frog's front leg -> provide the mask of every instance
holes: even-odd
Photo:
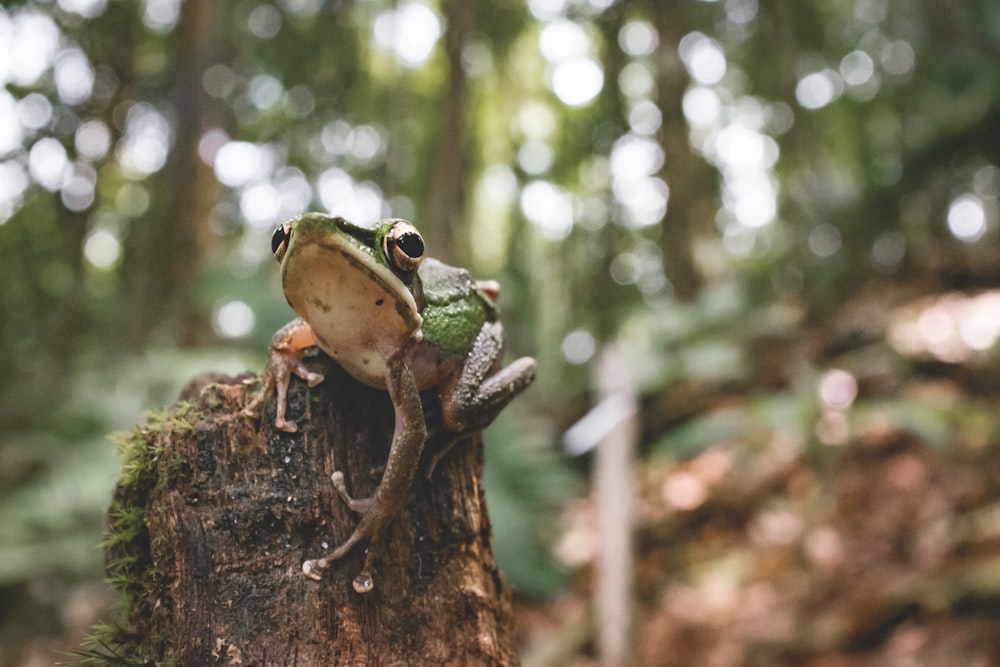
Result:
[[[531,384],[535,378],[537,365],[533,358],[523,357],[516,360],[506,367],[499,368],[503,351],[503,331],[501,322],[486,322],[477,337],[461,371],[454,380],[442,386],[440,393],[442,412],[442,423],[446,429],[458,433],[481,429],[489,425],[508,403]]]
[[[342,474],[334,473],[334,485],[352,509],[364,512],[360,521],[350,537],[324,558],[305,561],[302,566],[303,574],[319,581],[321,571],[329,567],[332,561],[342,558],[361,542],[374,543],[381,531],[397,514],[409,491],[427,436],[427,431],[416,381],[407,354],[399,354],[388,362],[386,378],[387,386],[395,410],[395,427],[392,443],[382,480],[372,497],[365,499],[354,499],[347,493]],[[371,560],[374,551],[368,550],[362,570],[352,583],[359,594],[372,590]]]
[[[275,427],[288,432],[297,432],[297,424],[286,420],[287,389],[293,373],[306,381],[311,388],[324,380],[323,375],[309,371],[302,361],[302,355],[305,349],[317,345],[312,328],[301,319],[296,319],[282,327],[272,338],[266,365],[262,373],[263,386],[258,394],[242,411],[243,416],[257,417],[261,406],[274,390],[277,394]]]

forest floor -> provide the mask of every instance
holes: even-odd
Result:
[[[813,413],[801,409],[801,396],[763,399],[737,395],[720,401],[697,417],[710,444],[687,457],[648,454],[637,468],[638,492],[634,565],[632,664],[653,667],[987,667],[1000,664],[1000,402],[995,359],[990,355],[957,356],[946,363],[926,350],[908,350],[909,360],[889,349],[884,340],[875,343],[877,357],[894,359],[890,382],[872,368],[888,366],[841,358],[843,370],[828,376],[826,403],[819,401]],[[589,624],[594,575],[591,556],[579,570],[572,592],[546,604],[520,600],[518,617],[528,665],[597,665],[592,635],[569,626]],[[600,548],[593,497],[571,510],[567,540]],[[793,419],[758,419],[764,405],[776,406],[787,399]],[[872,359],[871,348],[854,359]]]
[[[736,445],[719,445],[683,463],[646,466],[643,476],[641,529],[638,539],[635,571],[636,629],[634,656],[636,665],[717,667],[806,665],[821,667],[998,665],[1000,657],[1000,446],[960,446],[950,451],[938,450],[905,433],[874,427],[839,448],[824,475],[780,437],[761,452]],[[548,605],[522,604],[519,615],[521,634],[530,645],[571,617],[579,619],[591,596],[591,579],[584,571],[573,592]],[[586,642],[556,664],[597,665]],[[577,509],[579,523],[591,523],[586,505]]]

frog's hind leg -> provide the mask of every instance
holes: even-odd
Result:
[[[399,512],[408,492],[427,437],[427,431],[418,389],[413,373],[404,355],[389,360],[386,377],[387,385],[395,410],[395,431],[383,477],[373,496],[366,499],[353,498],[347,491],[342,474],[333,474],[333,483],[338,492],[352,509],[363,512],[361,519],[350,536],[323,558],[304,561],[302,572],[308,577],[318,580],[321,572],[329,567],[332,562],[345,556],[361,543],[366,542],[370,545],[361,571],[354,581],[354,589],[360,593],[371,591],[374,585],[371,575],[372,545],[385,527]]]
[[[500,368],[503,346],[503,331],[500,322],[487,322],[481,329],[465,362],[462,372],[454,381],[443,387],[441,392],[442,422],[448,430],[459,433],[480,429],[489,425],[508,403],[531,384],[535,378],[537,365],[534,359],[527,357],[519,358],[506,367]]]

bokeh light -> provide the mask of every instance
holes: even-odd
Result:
[[[727,71],[727,61],[723,50],[718,42],[699,32],[693,32],[686,35],[680,40],[678,48],[681,57],[692,79],[697,82],[706,85],[711,85],[719,83]]]
[[[212,323],[214,331],[222,338],[243,338],[253,331],[256,319],[253,309],[245,302],[238,300],[233,300],[222,304],[215,309]]]
[[[985,213],[982,200],[974,194],[963,194],[953,200],[949,207],[947,215],[947,225],[952,234],[958,239],[967,243],[978,241],[985,233],[987,226]]]
[[[28,169],[33,180],[42,187],[50,191],[55,191],[61,188],[68,175],[69,164],[66,151],[59,141],[50,137],[39,139],[31,148],[28,157]]]
[[[442,31],[442,22],[436,12],[427,6],[413,2],[404,2],[394,8],[380,12],[374,21],[373,28],[374,43],[381,49],[392,52],[400,63],[407,67],[419,67],[430,57]]]
[[[84,255],[90,265],[98,269],[105,270],[113,268],[121,258],[121,244],[117,237],[110,231],[106,229],[97,229],[87,236],[84,246]]]
[[[520,202],[522,212],[526,219],[533,223],[544,238],[555,241],[565,238],[572,229],[574,220],[573,203],[570,195],[555,184],[544,180],[530,181],[522,190]]]
[[[843,83],[839,74],[828,68],[818,72],[814,72],[801,78],[796,86],[795,93],[796,99],[802,107],[812,110],[819,109],[833,102],[842,93]]]
[[[659,39],[655,27],[646,21],[634,20],[625,24],[620,31],[618,37],[619,45],[626,54],[635,57],[651,55],[657,48]]]
[[[159,171],[165,164],[168,156],[171,137],[171,125],[157,109],[148,103],[136,103],[128,110],[124,136],[117,148],[117,156],[126,176],[139,179]]]
[[[593,100],[602,90],[604,83],[604,74],[602,66],[592,55],[593,45],[589,36],[581,25],[571,20],[561,18],[547,23],[542,29],[539,35],[539,49],[544,58],[549,62],[548,81],[550,88],[560,101],[569,106],[581,106]]]

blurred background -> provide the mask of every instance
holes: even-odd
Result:
[[[0,22],[0,665],[45,665],[72,649],[111,603],[98,546],[119,463],[107,434],[141,422],[143,410],[171,404],[184,382],[200,372],[259,370],[270,335],[293,315],[283,300],[269,241],[274,225],[305,210],[328,211],[365,224],[390,215],[414,220],[432,255],[500,281],[509,352],[538,357],[540,379],[487,434],[487,484],[498,556],[515,593],[519,636],[528,665],[1000,665],[1000,358],[1000,5],[992,0],[401,0],[4,0]]]

